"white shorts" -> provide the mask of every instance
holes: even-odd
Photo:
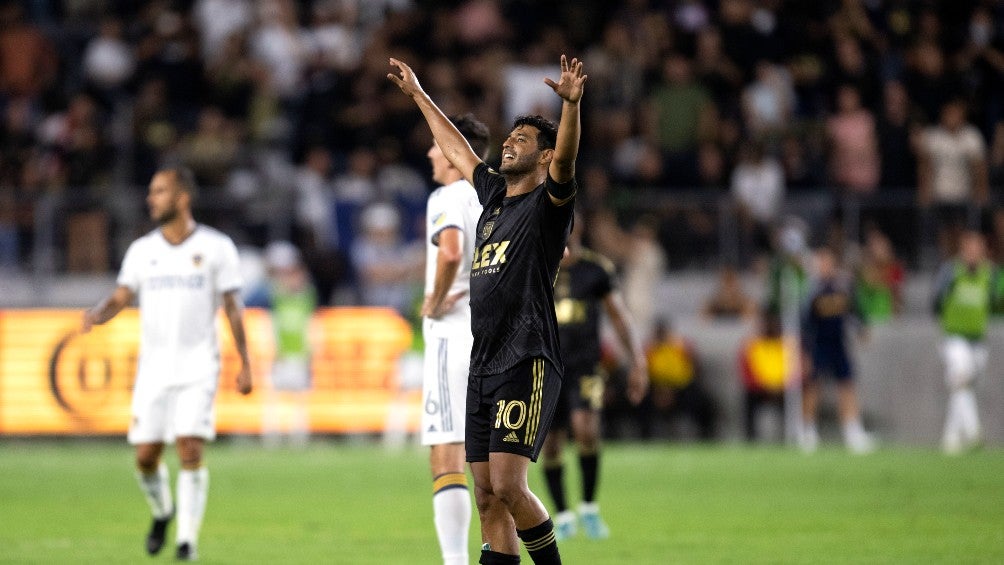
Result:
[[[951,389],[969,386],[978,378],[986,368],[988,354],[985,344],[981,342],[974,342],[958,336],[949,336],[945,339],[942,352],[945,365],[945,377],[947,386]]]
[[[280,359],[275,361],[272,368],[271,379],[272,389],[278,391],[294,391],[298,392],[310,390],[311,379],[309,358],[292,358],[290,359]]]
[[[163,386],[158,384],[145,386],[137,385],[134,390],[132,401],[132,416],[128,433],[128,443],[133,444],[160,443],[173,443],[177,437],[199,437],[211,442],[215,437],[215,422],[214,399],[217,386],[217,381],[200,380],[178,385]]]
[[[425,346],[421,424],[421,445],[436,445],[450,443],[463,443],[465,438],[466,401],[471,352],[473,340],[469,332],[447,332],[437,331],[437,321],[427,319],[423,322]]]

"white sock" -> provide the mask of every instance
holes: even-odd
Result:
[[[448,488],[433,495],[434,521],[443,558],[444,565],[466,565],[468,561],[468,534],[472,514],[470,494],[468,488]]]
[[[177,511],[177,540],[178,544],[187,542],[193,546],[197,545],[198,536],[206,505],[209,482],[208,468],[203,467],[195,471],[182,469],[178,474],[177,489],[178,506]]]
[[[978,411],[974,392],[970,388],[958,390],[953,395],[957,403],[957,410],[962,436],[964,440],[969,442],[977,440],[980,434],[980,425]]]
[[[943,444],[945,448],[950,450],[957,449],[961,445],[960,426],[960,417],[961,419],[959,400],[958,396],[960,391],[954,391],[950,393],[943,433]]]
[[[580,515],[591,514],[599,514],[599,503],[594,501],[592,502],[580,502],[578,509]]]
[[[855,418],[842,424],[842,431],[844,438],[847,443],[850,443],[866,435],[862,424],[860,420]]]
[[[147,475],[137,470],[136,476],[141,489],[150,507],[153,518],[162,519],[170,515],[173,510],[171,491],[169,483],[169,473],[166,464],[161,461],[155,473]]]

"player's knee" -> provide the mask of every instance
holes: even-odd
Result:
[[[511,477],[501,477],[497,478],[493,477],[492,487],[494,496],[498,498],[505,506],[510,507],[519,500],[527,495],[529,490],[525,482],[519,480],[515,480]]]

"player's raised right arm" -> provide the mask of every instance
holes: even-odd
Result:
[[[455,168],[459,170],[467,181],[473,183],[473,175],[475,167],[482,161],[472,149],[467,141],[445,114],[436,105],[429,96],[422,88],[413,70],[405,63],[391,57],[390,64],[398,68],[401,76],[390,73],[386,76],[392,81],[407,95],[413,99],[423,114],[437,143],[445,156]]]
[[[120,285],[107,297],[95,306],[84,313],[81,330],[85,333],[89,331],[95,325],[99,325],[103,324],[111,319],[132,302],[134,298],[134,293],[130,288]]]

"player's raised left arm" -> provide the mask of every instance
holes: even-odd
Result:
[[[639,338],[631,320],[631,316],[619,293],[615,290],[607,294],[603,300],[603,305],[615,331],[623,346],[630,356],[631,367],[628,378],[627,389],[628,399],[634,404],[639,404],[644,398],[648,390],[649,382],[648,370],[646,357]]]
[[[243,319],[244,306],[238,291],[232,290],[223,294],[223,307],[229,324],[236,348],[241,360],[241,367],[237,376],[236,383],[238,392],[245,395],[249,394],[253,389],[245,329]]]
[[[455,168],[461,172],[465,180],[473,183],[473,174],[475,169],[483,160],[471,149],[470,145],[453,123],[432,100],[430,96],[424,91],[411,67],[402,61],[390,58],[390,65],[397,67],[399,75],[390,73],[386,76],[393,82],[407,95],[412,98],[422,113],[437,143],[445,156]]]
[[[549,78],[543,79],[563,100],[554,154],[549,167],[549,173],[552,179],[559,183],[567,183],[573,179],[580,138],[580,116],[579,103],[584,92],[584,84],[588,76],[583,73],[583,63],[575,57],[569,61],[566,56],[561,55],[561,74],[557,83]]]

